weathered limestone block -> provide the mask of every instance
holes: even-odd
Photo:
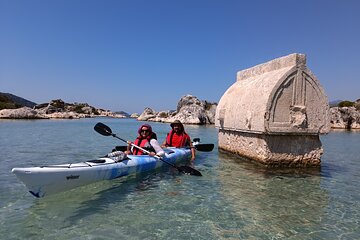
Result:
[[[216,110],[215,125],[219,130],[219,148],[256,160],[267,166],[315,166],[320,164],[320,158],[323,151],[319,137],[319,133],[326,133],[330,130],[329,117],[329,107],[327,98],[317,79],[306,66],[306,59],[304,54],[292,54],[257,66],[238,72],[236,81],[223,95]]]
[[[255,134],[244,132],[229,131],[225,130],[219,132],[218,138],[222,145],[221,149],[227,151],[249,158],[269,167],[294,167],[315,166],[320,165],[320,158],[323,152],[323,150],[318,135],[275,135]]]

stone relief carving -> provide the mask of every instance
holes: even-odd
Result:
[[[291,126],[296,128],[300,128],[304,129],[308,127],[307,121],[306,108],[305,106],[291,106],[290,109],[291,122]]]

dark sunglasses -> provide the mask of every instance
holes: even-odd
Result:
[[[146,130],[142,129],[141,128],[141,132],[149,132],[149,130],[147,128]]]

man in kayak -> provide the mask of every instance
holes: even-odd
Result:
[[[145,149],[149,151],[150,152],[149,156],[154,156],[156,155],[161,157],[165,154],[163,150],[158,143],[156,133],[152,132],[152,127],[148,124],[143,124],[138,130],[138,136],[135,140],[133,144]],[[127,150],[125,153],[129,155],[142,155],[147,154],[140,150],[140,149],[133,146],[131,146],[131,142],[129,140],[128,142]]]
[[[170,124],[170,125],[172,129],[167,135],[167,136],[162,145],[162,147],[175,147],[179,148],[184,147],[190,147],[191,149],[192,156],[191,160],[195,160],[195,150],[194,146],[193,146],[189,135],[185,132],[183,124],[178,120],[175,120],[174,122]]]

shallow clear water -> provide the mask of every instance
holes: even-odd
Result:
[[[323,156],[321,169],[302,171],[271,171],[229,154],[218,152],[216,147],[211,153],[198,152],[194,167],[203,173],[203,177],[180,175],[172,169],[165,172],[153,172],[138,176],[101,182],[40,199],[34,198],[10,171],[14,167],[36,166],[48,164],[78,162],[104,155],[116,145],[124,144],[115,138],[101,136],[93,130],[93,126],[100,120],[112,128],[113,132],[126,139],[134,139],[138,128],[141,123],[131,119],[103,119],[15,121],[7,120],[0,120],[0,239],[176,239],[360,239],[360,143],[360,132],[333,132],[321,137],[325,152]],[[203,143],[217,143],[217,130],[212,126],[185,126],[191,137],[200,137]],[[151,123],[161,142],[169,129],[169,124]]]

